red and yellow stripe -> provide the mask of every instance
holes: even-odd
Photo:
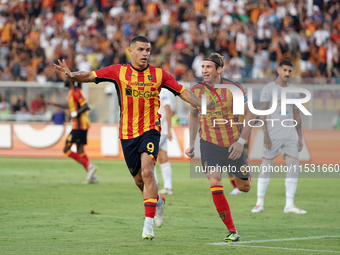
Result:
[[[199,119],[200,125],[200,137],[204,140],[215,144],[221,147],[228,147],[236,141],[240,134],[240,126],[237,122],[237,116],[233,114],[233,107],[232,109],[233,100],[232,93],[228,89],[220,88],[216,89],[216,93],[222,98],[222,104],[217,105],[215,108],[207,110],[207,115],[200,115]],[[205,92],[201,88],[207,87],[202,82],[191,89],[200,99]],[[207,102],[212,98],[207,94]],[[233,84],[229,82],[224,80],[223,80],[223,83]],[[227,124],[223,124],[222,120],[227,121]],[[232,120],[233,125],[230,124]],[[192,106],[194,108],[198,107]],[[197,108],[200,110],[200,107]],[[221,115],[215,114],[217,113]]]
[[[223,192],[223,186],[212,186],[210,187],[212,194],[213,195],[222,194]]]
[[[147,198],[149,199],[144,199],[144,206],[152,207],[156,207],[157,202],[157,198]]]
[[[135,69],[130,65],[114,65],[94,72],[96,82],[106,81],[110,81],[116,84],[119,96],[121,110],[120,131],[120,139],[131,139],[137,137],[150,130],[155,129],[160,132],[161,131],[160,122],[160,116],[158,112],[160,106],[159,97],[158,96],[163,85],[167,85],[175,94],[179,94],[185,89],[180,85],[168,74],[161,69],[149,65],[145,70],[141,71]],[[153,91],[154,95],[146,96]]]

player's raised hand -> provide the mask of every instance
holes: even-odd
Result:
[[[64,76],[68,78],[72,78],[72,76],[71,72],[67,66],[65,61],[64,58],[61,62],[58,58],[58,61],[59,65],[55,64],[53,64],[53,67],[57,70],[63,73]]]
[[[194,146],[190,146],[187,150],[186,148],[185,154],[190,158],[193,158],[195,154],[194,151]]]
[[[302,150],[303,146],[302,139],[299,139],[298,142],[298,151],[300,152]]]
[[[234,160],[239,159],[242,154],[244,148],[243,144],[239,143],[240,142],[236,142],[234,143],[230,146],[228,151],[229,151],[230,154],[228,158]]]
[[[172,136],[171,131],[168,131],[168,133],[167,137],[169,141],[172,141]]]

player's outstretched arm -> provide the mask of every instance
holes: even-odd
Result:
[[[186,155],[190,158],[193,158],[194,156],[194,145],[199,126],[199,121],[198,116],[199,112],[198,109],[191,108],[188,120],[189,122],[189,129],[190,143],[189,148],[185,150]]]
[[[88,103],[85,104],[80,108],[76,111],[70,113],[71,118],[75,118],[77,117],[84,112],[91,109]]]
[[[298,148],[299,152],[301,151],[303,147],[302,138],[302,132],[301,117],[300,112],[298,108],[294,108],[293,111],[294,120],[298,123],[297,124],[295,127],[298,135]]]
[[[245,125],[242,129],[239,140],[233,144],[229,147],[229,152],[231,152],[229,156],[230,159],[235,160],[239,158],[240,158],[244,149],[244,143],[247,139],[251,131],[251,126],[248,125],[249,120],[253,119],[255,118],[255,114],[252,113],[249,109],[247,103],[245,106]]]
[[[84,83],[91,82],[95,82],[95,77],[92,72],[79,71],[77,72],[71,72],[66,64],[65,60],[63,59],[62,61],[58,60],[58,66],[57,64],[53,64],[53,67],[57,70],[61,72],[62,72],[65,77],[77,82]]]
[[[179,96],[181,99],[193,105],[201,107],[201,101],[192,91],[185,89],[184,90]]]

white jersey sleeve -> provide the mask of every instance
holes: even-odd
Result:
[[[160,101],[163,108],[165,106],[168,105],[171,107],[170,93],[169,92],[167,89],[162,89],[159,95],[160,97]]]
[[[161,133],[162,137],[163,135],[167,136],[168,132],[168,126],[166,112],[164,107],[167,105],[169,105],[171,109],[171,98],[170,100],[171,95],[169,91],[169,90],[163,88],[160,93],[159,95],[160,99],[160,103],[159,114],[161,114]]]
[[[272,98],[273,82],[269,83],[262,89],[260,98],[260,102],[270,102]]]

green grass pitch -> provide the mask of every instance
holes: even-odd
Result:
[[[299,179],[295,200],[295,204],[308,211],[306,215],[284,214],[285,192],[284,179],[271,179],[265,200],[265,212],[252,215],[251,210],[255,204],[257,179],[253,180],[251,192],[236,197],[228,195],[232,188],[227,179],[224,180],[225,193],[231,208],[234,222],[243,241],[234,245],[209,245],[222,241],[227,232],[214,207],[207,179],[190,179],[189,164],[172,162],[174,195],[168,196],[165,208],[166,221],[163,227],[159,229],[155,227],[155,239],[151,241],[143,241],[141,237],[144,217],[144,212],[142,196],[133,181],[123,161],[107,160],[93,161],[101,167],[97,173],[101,183],[94,185],[81,185],[86,175],[82,167],[69,159],[44,159],[0,158],[0,254],[197,254],[329,254],[340,253],[340,226],[339,179]],[[248,242],[255,240],[262,240],[313,237],[338,236],[313,239],[282,241]],[[161,179],[159,167],[157,176]]]

